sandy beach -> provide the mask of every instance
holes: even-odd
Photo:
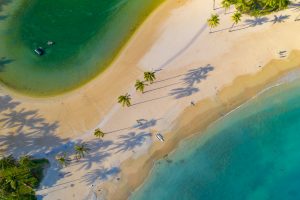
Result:
[[[187,0],[183,1],[167,1],[154,11],[136,32],[111,66],[99,76],[82,87],[64,95],[48,98],[36,98],[26,97],[4,89],[0,91],[0,100],[4,102],[0,108],[1,151],[15,155],[28,154],[38,156],[46,156],[52,161],[41,187],[36,193],[45,199],[93,199],[97,193],[99,199],[102,195],[109,199],[125,199],[145,180],[155,160],[162,158],[176,148],[180,141],[196,132],[200,132],[216,120],[256,95],[264,89],[278,83],[281,77],[295,73],[300,65],[300,39],[298,35],[300,31],[299,21],[293,21],[299,14],[299,8],[291,8],[259,19],[243,16],[242,22],[234,27],[233,31],[229,32],[231,25],[230,14],[224,14],[224,9],[212,10],[212,1]],[[61,170],[53,158],[60,151],[72,153],[72,145],[83,141],[91,148],[91,152],[82,160],[73,162]],[[143,71],[156,70],[157,80],[151,85],[147,86],[144,95],[135,91],[134,87],[135,79],[143,79]],[[205,22],[212,12],[220,13],[221,24],[211,34]],[[117,96],[130,92],[133,106],[124,108],[117,104]],[[94,129],[100,127],[106,134],[102,141],[93,136]],[[159,143],[153,133],[160,131],[166,138],[166,143]],[[274,15],[284,16],[280,22],[274,20]],[[147,122],[143,125],[137,124],[137,119],[143,119]],[[284,55],[279,55],[279,51],[284,51]],[[197,104],[191,107],[191,101]],[[234,12],[233,8],[228,12]]]

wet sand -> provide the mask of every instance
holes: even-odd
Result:
[[[157,142],[153,145],[147,154],[137,159],[130,159],[123,163],[121,167],[121,178],[119,183],[113,182],[109,182],[102,186],[108,193],[107,199],[127,199],[134,190],[140,187],[150,173],[153,166],[157,160],[166,158],[172,151],[176,151],[176,147],[184,140],[194,135],[203,133],[207,128],[218,120],[241,106],[245,103],[271,87],[275,87],[279,84],[285,84],[278,82],[281,78],[297,72],[295,71],[300,69],[300,51],[293,51],[290,55],[287,60],[272,60],[257,73],[252,75],[246,75],[236,78],[232,84],[221,89],[216,96],[198,101],[195,106],[191,106],[185,109],[176,120],[174,123],[175,125],[170,132],[165,135],[166,142],[163,143]]]
[[[35,155],[51,151],[56,147],[69,153],[74,151],[63,147],[66,142],[78,143],[85,142],[94,149],[82,162],[75,162],[63,169],[57,168],[53,155],[47,156],[52,162],[40,189],[36,192],[46,199],[82,199],[88,196],[92,185],[100,186],[112,178],[114,183],[109,185],[109,195],[119,195],[107,199],[126,198],[148,175],[154,161],[175,149],[181,139],[205,129],[209,124],[255,95],[267,85],[288,71],[299,66],[296,55],[291,50],[300,48],[300,25],[292,19],[298,14],[291,9],[278,13],[278,15],[291,15],[284,23],[272,24],[273,15],[267,16],[268,20],[264,24],[254,26],[244,21],[254,19],[244,16],[240,25],[236,26],[237,31],[227,32],[232,24],[229,15],[225,15],[223,8],[217,11],[221,18],[221,24],[211,35],[205,22],[212,12],[212,1],[196,1],[192,0],[178,1],[169,0],[162,4],[143,24],[137,31],[112,65],[102,74],[84,86],[67,94],[51,98],[28,98],[1,88],[1,96],[9,95],[18,105],[0,112],[1,122],[1,130],[0,141],[2,150],[16,155],[27,154]],[[136,79],[142,79],[145,70],[157,70],[157,80],[151,85],[147,86],[144,94],[135,91],[134,86]],[[132,106],[123,108],[117,102],[118,96],[128,92],[132,96]],[[102,143],[93,136],[94,129],[99,127],[106,133]],[[7,117],[20,112],[22,118],[21,122],[7,123]],[[165,135],[167,142],[163,145],[157,142],[154,134],[157,130]],[[286,57],[280,58],[281,65],[269,60],[278,59],[278,51],[286,50]],[[136,126],[136,120],[142,118],[150,122],[146,127]],[[115,181],[121,166],[121,181]],[[191,106],[191,101],[197,102],[197,106]]]

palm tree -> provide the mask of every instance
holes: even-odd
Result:
[[[76,154],[76,158],[79,159],[83,157],[84,157],[85,154],[89,152],[87,151],[91,151],[90,150],[85,143],[80,144],[82,145],[75,145],[74,149],[75,149]]]
[[[143,94],[144,90],[144,89],[146,85],[144,82],[145,81],[136,80],[135,86],[136,90],[137,91],[141,91]]]
[[[3,171],[5,169],[8,168],[15,166],[17,162],[16,161],[13,157],[14,156],[10,155],[6,157],[4,155],[0,160],[0,166]]]
[[[230,8],[231,4],[230,0],[223,0],[221,3],[223,7],[225,10],[225,14],[227,14],[226,11]]]
[[[288,7],[288,6],[290,2],[289,0],[278,0],[278,9],[280,10]]]
[[[32,167],[33,165],[32,161],[32,157],[31,157],[27,155],[23,156],[22,155],[19,159],[19,164],[23,167]]]
[[[118,103],[121,103],[123,107],[124,106],[126,105],[127,107],[131,106],[131,101],[130,103],[131,98],[129,94],[127,93],[124,95],[122,95],[118,97]]]
[[[63,155],[56,156],[58,157],[56,159],[61,166],[67,166],[70,162],[71,161],[67,156],[65,152]]]
[[[15,166],[9,170],[3,171],[1,173],[1,177],[3,178],[4,182],[1,183],[5,185],[1,185],[7,190],[8,189],[12,195],[13,196],[17,197],[17,199],[21,199],[19,193],[22,192],[21,189],[24,193],[24,188],[21,187],[23,186],[30,189],[30,191],[29,192],[33,190],[33,186],[36,182],[36,178],[34,177],[30,177],[31,170],[28,168],[24,167],[19,167]]]
[[[13,173],[8,174],[5,178],[5,183],[8,184],[15,192],[18,188],[19,184],[18,179],[16,174],[12,172]]]
[[[149,83],[152,84],[156,78],[155,76],[155,72],[151,71],[147,71],[149,72],[144,72],[144,77],[145,81],[151,82]]]
[[[273,9],[278,5],[278,1],[277,3],[278,0],[267,0],[263,3],[265,4],[263,8],[261,9],[260,13],[264,11],[266,7],[271,7],[269,8]]]
[[[105,133],[98,128],[96,130],[95,128],[94,135],[95,136],[99,138],[103,138],[105,134]]]
[[[300,14],[298,15],[297,15],[294,21],[299,21],[300,19],[299,18]]]
[[[208,25],[210,28],[210,33],[212,33],[212,30],[211,32],[212,28],[213,28],[217,27],[219,24],[220,18],[219,20],[219,15],[215,14],[210,15],[212,16],[207,20]]]
[[[241,20],[241,16],[243,15],[239,12],[235,12],[232,16],[231,18],[233,22],[231,29],[228,31],[232,31],[232,27],[233,28],[235,24],[238,24]]]

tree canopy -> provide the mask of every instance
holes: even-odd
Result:
[[[235,5],[236,9],[243,14],[248,14],[254,16],[256,16],[270,13],[271,12],[281,10],[287,8],[290,2],[289,0],[226,0],[227,3],[228,1],[231,5]]]
[[[45,166],[49,163],[47,159],[32,159],[31,157],[25,156],[21,157],[18,161],[11,156],[6,156],[8,157],[3,157],[0,161],[0,199],[3,200],[36,200],[34,188],[37,188],[43,176],[43,170]]]

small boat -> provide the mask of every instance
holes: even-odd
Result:
[[[44,49],[41,47],[39,47],[35,49],[34,52],[40,56],[42,56],[44,53]]]
[[[164,142],[164,137],[159,133],[157,133],[156,136],[156,138],[162,142]]]
[[[47,44],[48,45],[50,46],[55,44],[54,41],[48,41]]]

